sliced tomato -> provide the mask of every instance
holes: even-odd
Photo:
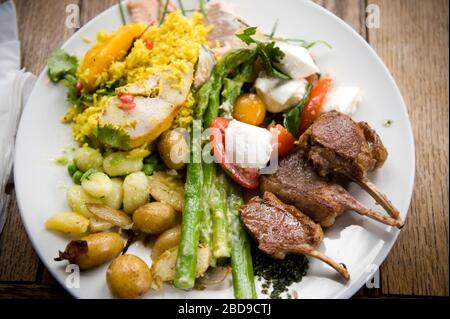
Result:
[[[230,163],[226,158],[225,147],[225,131],[228,126],[231,119],[219,117],[219,118],[214,119],[211,125],[210,141],[215,159],[230,177],[240,185],[246,188],[253,189],[259,187],[259,173],[257,169],[243,168],[234,163]]]
[[[321,108],[324,102],[326,95],[331,87],[333,83],[333,79],[319,79],[314,85],[311,91],[307,105],[303,109],[301,115],[299,133],[302,134],[317,118],[320,114]]]
[[[274,135],[277,141],[278,153],[278,157],[282,157],[288,154],[293,150],[295,145],[294,144],[295,140],[294,136],[290,133],[280,124],[271,124],[268,128],[272,135]]]

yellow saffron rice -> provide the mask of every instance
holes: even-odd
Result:
[[[183,73],[189,68],[193,68],[198,58],[201,43],[205,43],[209,29],[202,22],[203,16],[197,12],[190,17],[183,16],[178,10],[169,14],[162,25],[150,27],[141,39],[135,41],[130,53],[121,61],[114,61],[107,70],[98,75],[96,83],[99,87],[113,83],[120,79],[125,79],[128,84],[144,79],[154,72],[171,71],[170,76],[179,78],[181,83]],[[82,106],[78,105],[71,106],[61,121],[66,122],[73,122],[72,129],[75,140],[82,144],[98,125],[98,119],[104,109],[108,96],[93,94],[93,101]],[[191,91],[173,123],[173,127],[188,127],[192,120],[193,107],[195,102]],[[102,41],[114,35],[98,32],[97,41]],[[148,39],[153,40],[153,48],[149,50],[144,41]]]

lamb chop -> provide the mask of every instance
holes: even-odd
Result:
[[[383,215],[368,208],[356,200],[344,187],[317,174],[314,169],[308,162],[301,151],[297,151],[281,159],[276,173],[269,175],[261,175],[260,180],[261,192],[272,192],[285,203],[292,204],[315,221],[325,227],[331,226],[339,215],[350,209],[385,224],[398,227],[402,227],[403,223],[391,217]]]
[[[265,192],[263,198],[258,197],[254,197],[245,205],[241,206],[240,211],[241,220],[253,238],[257,241],[259,249],[277,259],[284,259],[286,254],[305,254],[323,261],[331,266],[347,280],[349,279],[349,274],[344,264],[339,264],[330,258],[316,250],[323,238],[323,232],[321,226],[315,223],[307,216],[293,206],[287,205],[280,201],[276,196],[269,192]]]
[[[348,116],[336,111],[331,111],[321,115],[308,129],[299,139],[299,147],[305,154],[308,159],[312,162],[315,169],[321,176],[332,175],[341,175],[357,183],[364,189],[394,218],[399,218],[399,212],[392,204],[385,195],[381,193],[369,179],[367,173],[381,167],[384,163],[388,154],[379,137],[375,131],[365,122],[355,122]]]

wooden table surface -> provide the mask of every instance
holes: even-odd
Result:
[[[406,225],[394,247],[380,269],[381,278],[380,289],[363,288],[355,297],[449,296],[449,234],[449,180],[449,139],[449,96],[448,0],[314,0],[319,4],[336,14],[348,23],[367,40],[385,62],[400,88],[408,108],[416,144],[416,177],[413,197]],[[22,65],[28,70],[37,74],[42,70],[50,53],[65,42],[77,30],[65,28],[66,4],[79,4],[81,26],[105,9],[117,2],[116,0],[15,0],[22,51]],[[45,268],[35,252],[22,225],[14,194],[14,188],[11,184],[8,190],[11,196],[6,225],[0,236],[0,298],[64,298],[69,296],[56,282]],[[380,28],[369,28],[365,25],[367,4],[377,4],[380,14]]]

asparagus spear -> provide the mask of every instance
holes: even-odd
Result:
[[[212,212],[212,223],[213,227],[212,242],[213,257],[217,258],[230,257],[230,250],[228,234],[227,205],[227,195],[228,181],[225,174],[222,170],[218,170],[216,176],[214,183],[212,186],[210,198],[210,205]]]
[[[196,158],[201,152],[201,138],[200,134],[196,134],[201,128],[201,121],[194,121],[191,137],[192,142],[190,156],[190,162],[187,167],[184,204],[182,218],[181,235],[176,266],[176,273],[174,283],[177,288],[186,289],[193,288],[195,281],[197,257],[197,252],[200,232],[199,225],[202,218],[202,200],[203,176],[201,161]]]
[[[202,204],[203,214],[201,223],[200,236],[200,242],[210,247],[211,247],[212,235],[212,220],[209,202],[212,184],[214,181],[216,173],[216,167],[214,163],[202,163],[203,175],[203,185]]]
[[[204,89],[209,92],[209,96],[208,105],[205,111],[204,118],[205,124],[204,122],[205,128],[210,127],[211,123],[219,114],[220,98],[220,94],[223,84],[224,78],[233,70],[250,60],[254,60],[256,55],[256,51],[248,49],[239,49],[226,54],[216,65],[208,82],[204,84],[209,90]]]
[[[228,211],[229,229],[231,252],[231,260],[234,294],[236,299],[244,299],[257,298],[256,290],[255,287],[250,242],[248,236],[240,220],[238,211],[243,202],[241,191],[239,187],[234,183],[230,182],[230,194],[228,198]]]

